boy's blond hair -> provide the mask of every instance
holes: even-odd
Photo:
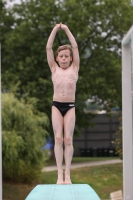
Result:
[[[60,46],[59,46],[56,52],[56,56],[58,56],[58,53],[63,50],[69,50],[70,51],[70,55],[73,59],[73,55],[71,46],[68,44]]]

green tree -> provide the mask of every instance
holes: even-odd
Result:
[[[97,103],[102,104],[108,110],[115,106],[119,106],[121,109],[121,41],[124,35],[132,24],[133,9],[130,5],[129,0],[81,0],[83,1],[75,0],[60,1],[50,0],[32,0],[28,1],[24,1],[19,5],[15,5],[10,11],[15,18],[13,30],[8,33],[8,36],[3,44],[6,50],[6,54],[2,61],[3,70],[2,71],[2,79],[3,89],[9,89],[12,82],[14,84],[20,80],[20,86],[19,90],[21,94],[28,93],[30,96],[38,98],[38,109],[41,111],[46,112],[50,119],[52,95],[53,92],[51,80],[51,74],[47,63],[46,56],[45,46],[50,33],[55,23],[63,22],[67,24],[78,42],[81,62],[80,67],[79,78],[77,86],[76,101],[77,107],[76,111],[77,119],[77,123],[76,127],[84,127],[89,125],[88,120],[90,116],[86,117],[83,111],[84,103],[88,98],[93,98]],[[54,45],[54,50],[60,45],[69,42],[62,30],[57,35]]]
[[[49,123],[48,118],[45,113],[42,113],[36,110],[36,99],[31,98],[26,101],[23,99],[18,100],[12,93],[3,93],[2,96],[2,155],[3,159],[2,163],[3,171],[3,180],[10,180],[20,182],[31,182],[40,178],[42,167],[44,166],[46,157],[46,151],[42,151],[41,148],[45,143],[45,138],[48,133],[47,133],[46,129]]]

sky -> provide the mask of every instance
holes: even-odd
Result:
[[[19,0],[6,0],[7,4],[7,7],[9,7],[16,3],[16,4],[20,4],[21,1]]]

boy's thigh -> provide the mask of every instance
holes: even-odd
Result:
[[[52,106],[52,123],[54,134],[58,135],[57,134],[59,135],[57,136],[62,136],[63,132],[63,117],[58,109],[54,106]]]
[[[73,133],[75,125],[75,107],[70,109],[69,109],[64,117],[64,131],[65,137],[69,137],[73,136]]]

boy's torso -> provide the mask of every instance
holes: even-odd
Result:
[[[54,101],[65,102],[74,102],[75,100],[76,83],[78,79],[78,72],[77,72],[74,70],[72,65],[66,69],[63,69],[57,66],[56,67],[55,71],[52,74],[52,79],[54,88],[54,92],[53,99]]]

